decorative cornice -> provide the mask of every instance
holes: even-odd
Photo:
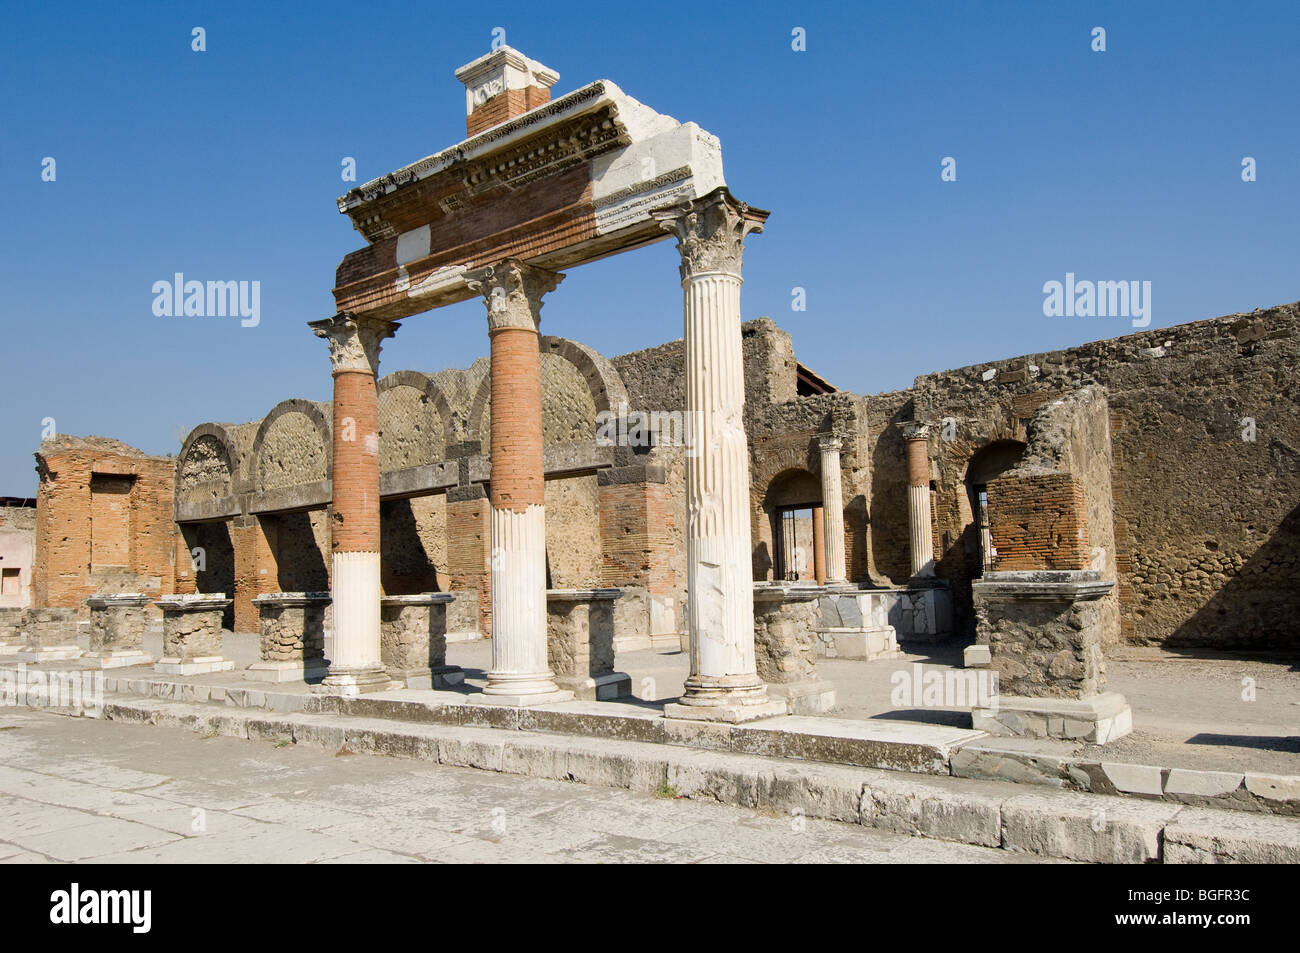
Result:
[[[706,273],[722,273],[740,276],[741,272],[744,239],[751,232],[761,232],[769,213],[736,200],[724,186],[701,198],[676,207],[652,213],[663,229],[676,235],[681,261],[680,269],[682,280]]]
[[[510,258],[499,263],[465,273],[466,283],[471,290],[483,296],[488,309],[489,333],[505,328],[517,328],[536,331],[539,324],[543,296],[556,288],[565,275],[528,265],[518,259]]]
[[[345,371],[360,371],[377,374],[379,356],[383,339],[393,336],[399,326],[397,322],[378,319],[362,318],[350,312],[341,312],[330,318],[308,322],[316,335],[327,340],[334,373]]]

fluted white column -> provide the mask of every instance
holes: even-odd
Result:
[[[929,428],[925,424],[913,422],[904,425],[904,437],[906,442],[909,480],[908,497],[909,531],[912,576],[930,577],[935,575],[929,471],[929,453],[928,448]]]
[[[745,234],[760,229],[768,213],[738,203],[723,188],[683,208],[657,214],[663,226],[677,235],[684,299],[686,412],[691,423],[691,442],[687,449],[687,578],[691,671],[680,703],[665,706],[669,717],[738,721],[785,712],[785,700],[770,698],[755,668],[748,445],[744,427],[744,374],[740,324],[741,261]]]
[[[825,563],[826,581],[831,584],[847,581],[841,469],[841,440],[834,435],[824,435],[819,441],[821,468],[822,498],[824,515]]]
[[[490,500],[492,641],[493,661],[483,693],[470,699],[477,703],[525,706],[573,699],[573,692],[558,689],[549,665],[546,611],[546,545],[541,383],[538,329],[543,296],[557,286],[564,276],[511,259],[467,274],[469,287],[483,295],[487,305],[491,353],[491,461]]]

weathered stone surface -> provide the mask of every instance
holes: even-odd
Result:
[[[769,756],[848,764],[945,775],[949,773],[948,761],[951,751],[961,743],[983,737],[983,733],[961,729],[878,720],[866,722],[791,716],[756,724],[734,726],[731,731],[732,747],[735,751]]]
[[[621,596],[621,589],[552,589],[547,591],[547,615],[548,661],[559,688],[573,692],[578,699],[612,698],[631,694],[631,683],[628,675],[614,672],[615,601]]]
[[[233,600],[202,594],[163,597],[156,601],[163,614],[164,660],[187,660],[197,658],[221,658],[223,650],[222,621],[224,612]]]
[[[326,592],[267,593],[253,600],[259,611],[260,621],[260,657],[263,662],[301,662],[324,659],[324,623],[325,611],[331,599]]]
[[[1122,798],[1062,793],[1049,795],[1027,794],[1011,798],[1002,803],[1003,845],[1007,849],[1094,863],[1143,863],[1160,859],[1160,836],[1165,825],[1183,808]]]
[[[1069,769],[1075,749],[1074,745],[1050,740],[1038,739],[1005,738],[964,744],[952,753],[950,764],[952,776],[982,780],[994,780],[1043,785],[1059,788],[1070,786],[1071,780]]]
[[[754,646],[757,671],[760,678],[770,684],[813,682],[817,680],[816,647],[816,630],[819,618],[818,601],[825,591],[819,587],[793,586],[782,584],[756,584],[754,588]]]
[[[991,793],[987,786],[971,781],[950,780],[940,784],[926,783],[925,779],[908,776],[892,776],[875,773],[865,782],[861,804],[861,823],[885,830],[987,846],[1002,846],[1001,805],[1006,796],[1000,791]]]
[[[1293,864],[1300,863],[1300,820],[1258,815],[1244,812],[1185,808],[1164,828],[1164,859],[1166,863],[1274,863]]]

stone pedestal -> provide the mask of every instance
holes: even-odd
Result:
[[[116,668],[150,663],[153,657],[143,650],[143,639],[147,624],[145,608],[152,599],[143,593],[124,593],[102,594],[87,597],[86,603],[90,610],[91,618],[88,659],[102,668]]]
[[[14,655],[21,650],[23,641],[24,621],[24,614],[26,610],[19,608],[5,607],[0,609],[0,658]]]
[[[1100,599],[1114,586],[1094,571],[1061,571],[988,572],[972,584],[979,644],[989,647],[991,669],[999,674],[997,704],[971,710],[973,726],[990,734],[1056,738],[1102,744],[1131,732],[1132,712],[1120,694],[1104,692],[1105,670],[1101,641]]]
[[[223,658],[222,624],[223,614],[233,601],[219,594],[180,594],[157,598],[154,602],[163,612],[163,656],[153,667],[159,673],[177,675],[192,675],[233,670],[234,662]]]
[[[297,681],[322,682],[329,670],[324,655],[324,620],[326,608],[331,602],[330,594],[325,592],[264,593],[252,600],[259,613],[260,641],[260,660],[249,667],[245,675],[250,679],[276,682]]]
[[[30,662],[60,661],[79,658],[84,653],[76,643],[77,625],[77,613],[75,609],[63,608],[37,608],[26,610],[23,623],[26,636],[22,646],[15,655],[19,661]]]
[[[631,679],[627,674],[614,671],[614,606],[621,593],[618,588],[597,589],[552,589],[547,591],[547,615],[548,661],[557,685],[580,699],[603,700],[631,695]]]
[[[735,723],[786,713],[786,700],[770,697],[755,668],[752,560],[751,551],[749,448],[744,426],[745,385],[741,333],[740,298],[743,242],[749,232],[761,229],[768,213],[737,202],[724,187],[685,206],[654,213],[664,228],[676,234],[683,290],[686,412],[691,422],[691,443],[686,452],[687,628],[690,638],[691,672],[680,701],[665,706],[665,717]]]
[[[456,598],[448,593],[424,593],[408,595],[387,596],[381,599],[381,659],[389,678],[411,689],[444,689],[464,682],[464,672],[460,667],[446,664],[447,611]]]
[[[820,624],[816,629],[818,653],[824,657],[866,660],[901,656],[895,629],[888,621],[892,593],[885,590],[869,590],[850,585],[826,588],[819,600]]]
[[[819,620],[818,600],[826,595],[824,587],[779,583],[757,583],[754,587],[755,628],[754,633],[757,674],[766,682],[769,695],[786,699],[791,714],[803,715],[824,713],[835,706],[834,685],[819,678],[816,664]]]

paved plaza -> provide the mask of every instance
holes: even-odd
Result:
[[[105,863],[857,863],[1043,863],[1042,857],[889,833],[795,816],[775,816],[718,804],[362,755],[332,754],[298,746],[199,737],[185,730],[130,725],[23,710],[6,710],[0,722],[0,863],[88,862]]]

